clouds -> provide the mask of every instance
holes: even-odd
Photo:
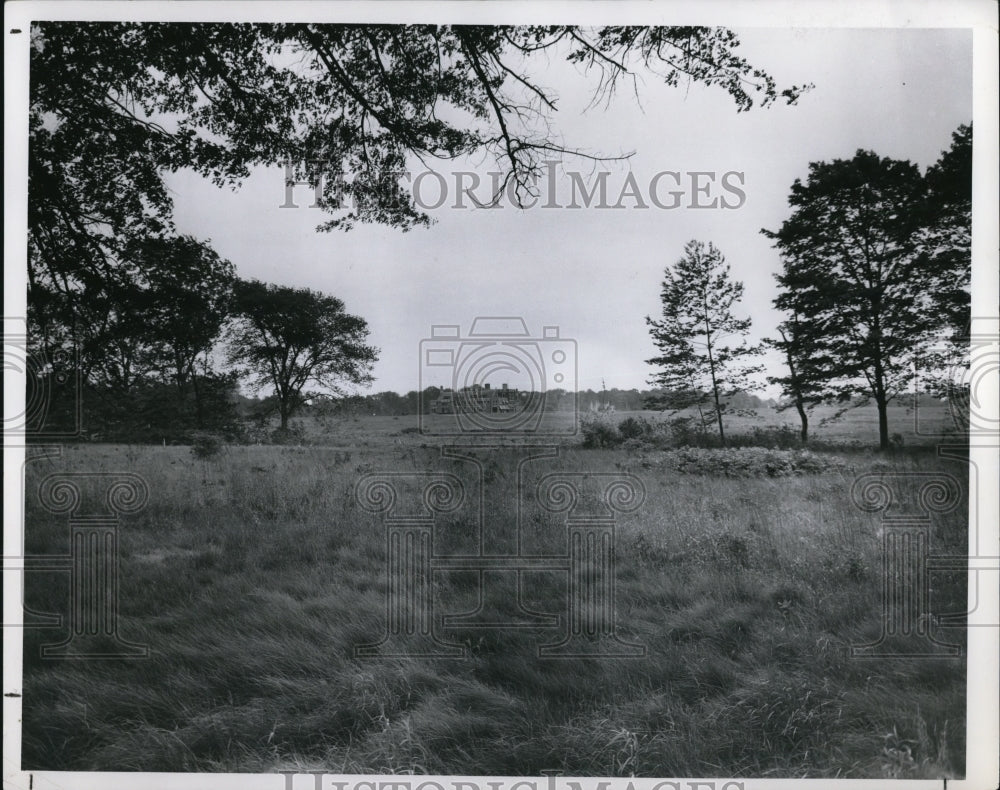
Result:
[[[282,168],[258,169],[238,192],[220,191],[188,172],[169,176],[179,231],[210,239],[220,254],[234,262],[241,276],[324,290],[342,298],[350,311],[367,318],[382,355],[375,372],[378,389],[410,390],[417,386],[417,345],[434,323],[467,323],[481,314],[523,315],[530,326],[557,324],[579,343],[580,387],[642,387],[650,371],[643,362],[654,351],[643,317],[657,312],[663,267],[680,257],[684,243],[693,238],[715,242],[746,286],[744,305],[757,338],[772,333],[780,318],[771,307],[778,256],[758,230],[778,227],[787,214],[787,195],[793,179],[805,176],[809,161],[851,156],[858,147],[929,166],[949,144],[952,130],[972,117],[971,33],[960,30],[828,29],[739,31],[743,56],[771,72],[780,84],[814,82],[816,87],[791,107],[779,106],[737,114],[725,93],[700,86],[669,88],[648,75],[639,86],[639,101],[623,90],[607,109],[587,108],[592,89],[571,65],[551,61],[543,81],[560,95],[555,130],[567,145],[610,156],[635,150],[629,161],[598,165],[586,160],[564,160],[558,169],[560,194],[568,194],[574,176],[589,185],[605,170],[612,202],[630,175],[644,186],[660,171],[742,172],[745,199],[737,210],[689,209],[689,183],[681,208],[618,208],[499,210],[442,207],[432,211],[434,226],[407,232],[362,225],[348,233],[317,234],[314,227],[326,219],[303,189],[298,209],[279,209],[285,198]],[[481,160],[432,163],[448,182],[458,170],[475,171],[487,185],[493,163]]]

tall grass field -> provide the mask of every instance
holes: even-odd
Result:
[[[624,447],[590,449],[567,439],[554,456],[518,468],[513,450],[485,453],[477,474],[415,430],[415,418],[363,418],[315,427],[302,445],[231,446],[196,454],[187,446],[76,445],[26,463],[26,549],[29,555],[65,555],[69,550],[68,518],[40,507],[37,487],[50,473],[127,471],[142,476],[150,491],[145,508],[121,519],[118,548],[120,636],[150,648],[146,659],[67,660],[41,657],[41,647],[64,639],[65,627],[24,629],[23,768],[29,770],[390,773],[489,775],[661,776],[954,778],[964,776],[966,672],[963,656],[852,658],[850,647],[876,642],[883,630],[882,513],[861,510],[850,494],[858,476],[884,475],[908,502],[926,476],[954,476],[962,486],[960,507],[932,516],[929,548],[936,556],[968,554],[967,464],[943,457],[906,429],[893,453],[874,453],[874,414],[830,429],[821,450]],[[538,653],[567,627],[568,573],[541,567],[523,572],[516,594],[502,584],[485,584],[476,569],[445,569],[431,577],[437,634],[462,652],[460,657],[358,656],[356,647],[379,642],[386,633],[388,574],[385,517],[362,508],[355,494],[359,481],[374,473],[414,474],[441,469],[490,488],[481,523],[462,510],[434,525],[434,556],[475,552],[477,540],[497,551],[556,556],[566,547],[565,514],[514,505],[544,474],[632,475],[646,491],[643,505],[616,517],[614,539],[614,626],[622,642],[644,646],[643,656],[548,658]],[[35,612],[69,614],[69,574],[53,570],[26,574],[25,605]],[[966,610],[966,572],[951,570],[930,573],[930,603],[934,618]],[[520,628],[481,627],[443,617],[478,610],[486,622],[503,622],[524,609],[550,616]],[[936,624],[935,638],[964,648],[964,629]]]

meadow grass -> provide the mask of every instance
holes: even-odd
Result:
[[[361,511],[353,493],[358,480],[371,472],[460,468],[399,420],[341,432],[340,447],[227,446],[217,456],[199,460],[187,447],[70,446],[61,457],[27,464],[26,541],[30,553],[59,554],[67,550],[66,519],[43,511],[32,496],[40,479],[53,471],[132,471],[147,479],[151,495],[146,509],[123,520],[120,541],[121,635],[151,647],[148,659],[69,662],[39,658],[39,645],[60,640],[62,631],[25,630],[23,765],[28,770],[259,771],[322,769],[332,772],[536,775],[548,769],[583,776],[722,776],[961,777],[964,771],[965,659],[851,659],[848,646],[875,641],[881,630],[881,542],[879,516],[862,512],[849,499],[854,478],[865,472],[947,472],[962,480],[966,468],[928,453],[824,453],[821,471],[772,477],[727,477],[704,468],[685,472],[664,461],[668,453],[566,448],[537,471],[626,472],[642,479],[647,501],[638,511],[620,516],[616,528],[617,629],[623,639],[647,646],[644,658],[539,659],[536,647],[553,639],[553,630],[443,629],[445,639],[468,648],[465,659],[355,658],[354,646],[379,641],[386,628],[385,530],[380,516]],[[536,609],[565,615],[566,574],[541,570],[525,574],[524,601]],[[524,548],[543,554],[560,552],[566,533],[558,514],[532,511],[521,524]],[[477,589],[475,571],[435,573],[434,600],[453,613],[475,608]],[[68,584],[61,573],[29,574],[25,602],[35,610],[66,613]],[[961,507],[933,520],[932,552],[967,554],[967,523]],[[936,613],[965,611],[966,575],[957,572],[933,576],[932,605]],[[501,453],[483,471],[499,503],[517,497],[517,477]],[[472,527],[457,517],[435,531],[435,554],[468,550]],[[513,602],[487,587],[484,613],[509,613]],[[484,535],[496,545],[511,537],[502,518],[490,517]],[[945,642],[965,643],[962,628],[940,630]]]

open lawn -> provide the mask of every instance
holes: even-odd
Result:
[[[965,665],[963,657],[851,658],[849,647],[877,641],[883,629],[881,515],[862,511],[851,499],[852,484],[863,473],[882,475],[909,502],[926,476],[953,475],[967,497],[965,464],[922,452],[713,450],[587,450],[567,440],[555,456],[527,461],[512,448],[481,453],[476,461],[442,457],[438,444],[414,431],[414,418],[358,418],[309,425],[309,437],[327,446],[227,446],[212,458],[196,459],[188,447],[78,445],[26,465],[26,540],[29,554],[64,555],[68,545],[67,518],[41,509],[36,494],[40,480],[55,472],[134,472],[150,487],[147,506],[122,520],[119,548],[121,637],[150,646],[148,658],[67,661],[40,657],[40,646],[63,639],[65,630],[26,628],[23,751],[25,770],[259,771],[324,769],[330,772],[536,775],[548,769],[583,776],[722,776],[961,777],[964,771]],[[582,490],[603,475],[634,476],[646,491],[643,505],[617,516],[614,534],[614,626],[621,643],[643,646],[643,656],[539,656],[539,646],[558,643],[569,627],[571,589],[582,582],[555,562],[520,571],[516,588],[498,574],[445,564],[431,575],[435,634],[462,657],[358,656],[355,648],[380,642],[387,630],[387,543],[384,517],[361,508],[355,487],[373,474],[396,472],[400,491],[430,469],[462,480],[468,502],[485,495],[483,515],[463,506],[434,523],[433,556],[519,553],[544,558],[567,557],[567,514],[540,508],[542,479],[553,471],[574,475]],[[26,576],[26,605],[38,611],[67,613],[68,574],[40,571]],[[966,510],[962,505],[931,520],[930,549],[935,555],[967,554]],[[966,611],[964,571],[931,573],[931,607],[935,615]],[[844,430],[865,445],[875,441],[872,415]],[[938,639],[963,646],[963,629],[937,627]],[[488,626],[517,620],[522,628]]]

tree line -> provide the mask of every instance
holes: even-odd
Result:
[[[336,394],[349,384],[368,384],[378,351],[367,343],[368,326],[335,296],[241,279],[206,243],[177,233],[164,174],[188,167],[219,186],[238,187],[252,167],[306,163],[288,178],[323,190],[324,232],[370,222],[404,229],[431,224],[399,178],[410,158],[451,159],[485,153],[501,174],[499,193],[529,199],[545,162],[555,156],[610,159],[567,146],[551,122],[560,98],[534,75],[554,56],[574,64],[593,91],[593,107],[606,106],[618,88],[651,76],[669,87],[697,85],[725,92],[738,112],[782,101],[792,105],[809,86],[779,87],[766,71],[738,56],[739,37],[722,27],[639,27],[112,23],[43,22],[32,26],[30,60],[28,238],[29,342],[39,360],[37,390],[46,390],[50,422],[70,424],[78,388],[99,422],[110,430],[226,427],[237,380],[270,390],[283,427],[306,401],[311,385]],[[799,413],[805,441],[810,409],[821,403],[875,401],[881,446],[888,446],[887,405],[912,383],[915,355],[926,353],[944,370],[959,354],[970,301],[971,127],[960,127],[949,150],[924,174],[914,165],[860,150],[853,159],[811,163],[808,178],[791,186],[791,217],[769,235],[782,261],[776,306],[785,317],[768,343],[785,358],[787,374],[770,378]],[[725,415],[760,376],[760,346],[748,343],[749,321],[735,315],[743,291],[715,246],[693,242],[663,280],[663,318],[647,319],[658,350],[650,406],[695,409],[725,437]],[[324,179],[329,171],[350,174],[348,179]]]
[[[715,421],[721,442],[725,444],[724,416],[735,393],[752,390],[762,369],[758,360],[768,345],[781,354],[787,371],[766,379],[781,388],[784,408],[795,408],[801,421],[801,442],[808,441],[810,412],[816,405],[874,403],[877,411],[879,446],[889,448],[888,405],[912,390],[919,375],[928,393],[945,398],[962,397],[954,372],[968,365],[968,326],[970,321],[972,125],[961,125],[952,136],[951,146],[923,174],[916,165],[859,149],[853,158],[810,163],[807,179],[794,181],[789,196],[790,215],[777,230],[761,230],[773,242],[781,261],[774,306],[784,317],[775,336],[755,345],[749,342],[750,319],[736,317],[744,285],[733,278],[722,252],[711,243],[689,242],[681,259],[667,268],[661,290],[662,318],[646,318],[659,355],[647,361],[659,369],[651,381],[667,391],[649,402],[654,407],[679,409],[696,407],[704,421]]]
[[[421,391],[413,390],[403,393],[384,391],[368,394],[357,393],[340,398],[331,398],[321,395],[309,399],[301,413],[323,416],[351,417],[359,416],[412,416],[420,413],[430,414],[430,403],[441,394],[442,388],[431,386]],[[616,388],[596,390],[590,389],[576,391],[554,388],[545,391],[543,408],[547,411],[560,412],[583,411],[612,408],[617,411],[643,411],[650,400],[660,395],[660,391],[632,389],[624,390]],[[773,408],[775,401],[762,398],[752,393],[740,393],[732,397],[732,408],[747,409]],[[274,409],[274,404],[269,404],[265,398],[256,411],[264,413]],[[254,407],[247,405],[245,411]]]
[[[231,405],[237,379],[270,389],[283,427],[306,399],[309,385],[334,393],[348,383],[367,383],[378,351],[367,344],[367,324],[332,295],[241,280],[207,243],[177,233],[165,174],[187,167],[218,186],[238,188],[254,166],[296,166],[288,179],[322,190],[322,207],[332,215],[317,230],[349,229],[360,221],[407,229],[432,222],[403,187],[408,159],[448,159],[486,154],[501,175],[496,194],[529,200],[546,161],[556,156],[602,159],[628,157],[579,151],[566,144],[551,123],[560,97],[536,78],[554,56],[574,65],[593,92],[593,107],[605,106],[622,84],[637,88],[641,76],[675,89],[681,82],[723,92],[738,112],[795,100],[810,86],[779,86],[767,72],[738,55],[739,38],[728,29],[704,27],[633,27],[46,22],[32,24],[29,68],[28,313],[30,351],[38,362],[28,384],[45,404],[46,430],[72,429],[81,393],[91,422],[107,435],[161,434],[165,429],[224,428],[233,420]],[[329,172],[344,173],[348,179],[323,179]]]
[[[46,431],[71,430],[77,404],[83,402],[84,425],[78,427],[102,439],[152,440],[182,438],[197,430],[236,434],[247,411],[239,394],[241,382],[252,391],[270,390],[268,409],[279,416],[281,430],[310,397],[310,386],[343,395],[346,386],[368,384],[379,350],[368,344],[369,327],[363,318],[350,314],[340,299],[313,290],[238,279],[233,264],[219,257],[207,244],[186,236],[145,242],[139,249],[132,279],[105,283],[99,300],[74,300],[57,292],[47,292],[43,309],[35,300],[29,310],[36,354],[43,360],[61,360],[76,367],[75,375],[58,377],[67,384],[53,391]],[[52,379],[57,372],[51,364],[41,368]]]

